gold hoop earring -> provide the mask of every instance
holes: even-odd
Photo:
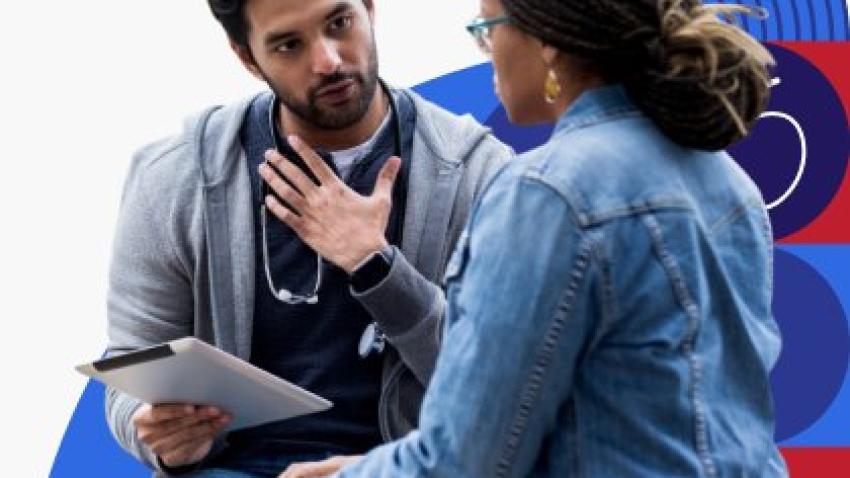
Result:
[[[562,93],[562,89],[554,69],[549,69],[547,77],[544,84],[544,99],[549,104],[553,104]]]

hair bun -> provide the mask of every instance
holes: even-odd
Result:
[[[659,9],[660,30],[649,39],[645,33],[636,35],[645,52],[643,65],[632,70],[625,81],[631,95],[648,116],[669,136],[677,143],[687,147],[706,150],[722,149],[746,135],[766,106],[769,94],[769,74],[767,67],[774,63],[770,54],[760,43],[729,22],[734,13],[762,13],[746,7],[731,5],[704,6],[698,2],[682,0],[662,0]]]

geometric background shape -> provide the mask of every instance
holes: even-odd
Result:
[[[850,41],[850,31],[848,31],[848,2],[844,0],[718,0],[705,2],[710,3],[739,4],[764,8],[768,14],[767,18],[761,19],[749,16],[742,18],[742,26],[753,36],[762,42],[773,41]]]
[[[850,327],[846,312],[833,286],[817,268],[793,252],[777,249],[774,256],[774,283],[773,312],[782,334],[782,349],[779,360],[772,372],[771,379],[776,415],[776,441],[781,442],[791,439],[820,422],[831,407],[850,409],[837,400],[840,390],[845,387],[850,353]],[[844,270],[850,270],[850,245],[841,250],[811,249],[797,252],[810,258],[819,254],[828,254],[832,263],[844,263]],[[837,426],[833,434],[823,434],[818,445],[850,445],[850,431]],[[839,426],[840,420],[832,423]]]
[[[781,81],[771,89],[771,98],[766,112],[748,137],[729,148],[729,152],[759,186],[767,204],[772,204],[770,214],[775,239],[779,239],[801,230],[814,221],[834,200],[847,170],[850,141],[845,112],[841,100],[830,81],[817,67],[794,51],[778,45],[767,45],[778,64],[771,74]]]
[[[831,290],[840,302],[846,322],[844,334],[838,341],[848,341],[847,328],[850,328],[850,244],[846,245],[784,245],[779,247],[777,252],[792,255],[805,263],[816,271],[820,278],[828,283]],[[825,410],[817,421],[795,436],[779,443],[784,446],[807,446],[830,447],[841,446],[850,447],[850,370],[846,370],[842,385],[829,407]],[[799,290],[793,292],[802,304],[807,304],[807,298],[802,294],[809,285],[802,284]],[[782,337],[785,344],[795,344],[795,336]],[[817,369],[808,371],[814,379],[822,378]],[[787,323],[788,318],[782,319],[781,311],[777,310],[777,319]],[[809,352],[817,356],[821,353],[819,347]],[[841,365],[847,368],[848,364],[845,356]],[[785,297],[784,302],[793,301],[793,297]],[[834,353],[841,345],[831,347]],[[781,400],[789,400],[784,395]],[[785,282],[789,279],[786,273]],[[780,275],[777,271],[777,281]],[[777,284],[777,291],[781,285]]]

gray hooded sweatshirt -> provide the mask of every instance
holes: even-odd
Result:
[[[213,108],[187,121],[183,133],[144,147],[134,156],[124,188],[110,270],[107,302],[109,357],[183,337],[194,336],[248,361],[251,349],[255,267],[253,207],[249,175],[239,133],[252,97],[230,106]],[[354,295],[386,333],[389,345],[384,361],[379,409],[380,431],[386,441],[401,437],[416,426],[419,408],[439,350],[445,296],[439,284],[449,256],[466,221],[473,202],[487,180],[513,153],[470,116],[458,117],[430,103],[408,89],[403,91],[412,98],[417,117],[411,154],[403,242],[386,279],[368,291]],[[152,453],[138,439],[131,417],[142,402],[110,387],[105,400],[108,425],[122,447],[162,476],[167,476]],[[210,456],[227,445],[221,437]]]

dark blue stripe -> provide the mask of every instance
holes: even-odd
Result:
[[[806,13],[808,17],[809,25],[809,39],[814,40],[817,38],[817,34],[816,21],[815,19],[816,15],[814,8],[812,4],[812,0],[806,0],[805,7],[806,5]]]
[[[830,33],[830,29],[831,25],[827,22],[827,12],[826,14],[827,5],[826,0],[814,0],[814,3],[809,3],[813,8],[813,15],[815,22],[815,40],[828,40],[831,38]]]
[[[768,12],[768,17],[762,22],[765,29],[764,41],[773,41],[778,39],[778,34],[776,24],[776,12],[766,6],[762,0],[754,0],[753,4],[758,7],[762,8]]]
[[[744,15],[744,20],[746,25],[746,29],[752,36],[761,41],[766,41],[766,37],[762,20],[748,15]],[[735,3],[746,6],[752,6],[752,2],[745,0],[736,0]]]
[[[832,13],[832,4],[825,0],[826,2],[825,8],[827,16],[827,23],[829,27],[829,40],[835,40],[835,26],[834,19]]]
[[[801,31],[800,24],[800,15],[798,11],[797,5],[795,1],[788,2],[791,12],[791,17],[793,21],[794,33],[795,31],[794,37],[792,37],[800,40],[804,40],[806,35]]]
[[[783,13],[780,7],[775,0],[771,0],[771,4],[776,16],[777,34],[777,40],[784,40],[789,39],[785,36],[788,34],[783,23]],[[790,39],[794,38],[796,31],[792,35]]]
[[[737,5],[748,7],[762,8],[768,12],[768,17],[764,20],[748,15],[734,15],[736,24],[756,39],[762,41],[850,41],[850,18],[848,12],[850,5],[844,0],[713,0],[714,4]]]
[[[778,29],[778,40],[792,40],[796,38],[797,33],[794,29],[792,33],[793,25],[789,17],[788,12],[783,12],[781,7],[776,0],[771,0],[771,3],[776,15],[776,22]],[[793,4],[793,2],[785,2],[786,6],[789,3]]]

